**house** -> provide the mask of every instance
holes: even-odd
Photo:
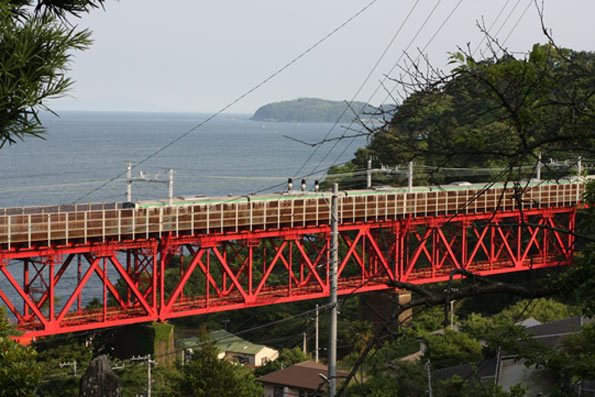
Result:
[[[509,355],[504,352],[497,357],[489,358],[473,364],[463,364],[447,368],[432,371],[432,378],[442,380],[446,380],[456,375],[464,379],[475,377],[483,382],[495,382],[507,392],[511,387],[519,383],[526,388],[526,395],[540,395],[547,396],[549,391],[556,386],[555,380],[546,368],[537,368],[533,365],[526,366],[527,361],[519,358],[515,355]],[[582,317],[574,317],[566,319],[542,324],[532,318],[516,324],[523,326],[531,337],[552,348],[559,347],[565,337],[579,332],[584,324],[593,321]],[[579,385],[584,396],[595,396],[595,389],[592,382],[586,381]]]
[[[321,397],[326,394],[328,369],[327,366],[311,361],[305,361],[268,374],[256,380],[264,384],[264,397]],[[337,378],[345,378],[349,373],[342,371],[337,371]]]
[[[520,359],[513,355],[503,355],[499,361],[497,382],[506,392],[515,384],[521,383],[527,390],[527,395],[536,395],[540,393],[545,396],[549,390],[556,385],[554,378],[549,374],[547,369],[533,366],[525,366],[526,360]],[[593,320],[579,316],[557,321],[526,327],[527,333],[537,340],[549,347],[555,348],[558,347],[566,336],[579,332],[584,324]]]
[[[432,378],[444,381],[456,375],[463,379],[468,379],[472,377],[475,377],[481,381],[484,382],[494,381],[496,376],[496,370],[497,360],[496,357],[482,360],[473,364],[462,364],[455,366],[434,370],[432,372]]]
[[[268,346],[252,343],[234,334],[224,330],[216,330],[207,335],[217,349],[219,359],[225,359],[229,361],[255,367],[261,366],[277,359],[279,355],[278,351]],[[182,346],[187,350],[197,349],[201,342],[199,338],[188,338],[181,341]]]

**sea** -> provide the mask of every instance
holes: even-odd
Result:
[[[3,171],[0,184],[0,207],[13,207],[64,204],[76,202],[103,202],[126,201],[126,170],[129,161],[133,163],[133,177],[138,177],[141,171],[147,178],[167,181],[169,168],[174,170],[174,196],[219,196],[280,191],[290,177],[297,178],[307,174],[308,189],[313,188],[314,180],[322,178],[327,168],[350,160],[357,148],[366,145],[365,137],[332,141],[312,147],[326,137],[336,138],[345,132],[345,126],[326,123],[283,123],[250,121],[247,114],[223,114],[205,123],[211,114],[60,111],[58,117],[49,113],[42,114],[42,120],[48,131],[41,138],[31,137],[0,149],[0,167]],[[132,200],[162,199],[168,196],[168,184],[134,181]]]
[[[143,175],[152,180],[167,181],[169,168],[174,170],[174,196],[220,196],[275,192],[285,190],[288,178],[294,178],[297,189],[303,175],[307,175],[307,188],[312,190],[315,179],[322,179],[328,167],[349,162],[356,150],[366,144],[366,137],[332,140],[345,133],[347,126],[327,123],[283,123],[250,121],[248,114],[222,114],[210,120],[211,114],[59,111],[59,116],[43,113],[40,118],[47,129],[42,138],[29,137],[0,149],[0,207],[42,206],[76,203],[126,201],[127,167],[130,161],[133,165],[133,178]],[[135,180],[132,186],[132,200],[165,199],[168,195],[168,184]],[[63,275],[56,289],[56,307],[59,311],[77,284],[76,269],[73,265]],[[83,291],[82,302],[83,307],[95,297],[101,298],[103,293],[101,280],[94,274]],[[18,308],[22,308],[18,295],[5,276],[0,273],[0,289]],[[23,277],[22,262],[11,261],[6,268],[17,281]],[[114,284],[117,280],[118,274],[113,270],[107,275]],[[37,278],[38,287],[43,289],[43,280]],[[326,138],[331,141],[312,147]],[[346,135],[355,135],[350,130]]]

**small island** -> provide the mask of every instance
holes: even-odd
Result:
[[[351,107],[346,109],[346,101],[333,101],[316,98],[299,98],[294,100],[271,103],[263,106],[258,109],[250,119],[254,121],[273,122],[337,122],[349,122],[355,119],[354,111],[359,112],[363,107],[362,118],[370,118],[375,111],[373,107],[363,102],[352,102]]]

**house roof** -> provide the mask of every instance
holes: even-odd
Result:
[[[305,361],[271,373],[257,379],[259,382],[311,390],[325,390],[327,383],[325,379],[318,374],[328,376],[328,370],[327,366],[311,361]],[[337,378],[343,378],[347,377],[348,373],[344,371],[337,371]]]
[[[557,346],[566,335],[577,333],[584,323],[590,322],[593,320],[578,316],[574,317],[530,327],[526,329],[528,333],[541,342],[549,346]]]
[[[528,318],[522,321],[516,323],[515,325],[518,325],[522,326],[526,328],[537,326],[543,324],[531,316]]]
[[[217,349],[219,353],[235,353],[242,354],[255,355],[268,346],[252,343],[234,334],[224,330],[219,330],[208,333],[209,338]],[[188,338],[181,341],[182,345],[186,348],[195,348],[202,342],[197,338]]]
[[[463,364],[446,368],[436,370],[432,371],[432,376],[440,380],[446,380],[456,375],[457,375],[464,379],[476,376],[481,379],[482,378],[495,377],[497,360],[494,356],[494,358],[486,359],[473,364]]]

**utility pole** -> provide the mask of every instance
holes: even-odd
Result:
[[[577,162],[577,172],[578,174],[576,192],[576,202],[578,203],[580,200],[580,191],[578,183],[580,183],[582,175],[582,156],[579,156]]]
[[[536,169],[536,178],[539,182],[541,180],[541,176],[542,160],[542,155],[540,151],[538,158],[538,161]]]
[[[372,186],[372,159],[370,158],[368,158],[367,163],[367,187],[369,190]]]
[[[168,179],[169,201],[169,205],[172,205],[173,203],[173,184],[174,174],[174,170],[170,168],[168,171],[169,181]]]
[[[149,178],[141,169],[139,177],[132,177],[132,163],[128,161],[127,172],[127,193],[126,195],[128,203],[132,201],[132,183],[136,182],[159,183],[168,185],[168,203],[172,206],[173,200],[174,169],[168,169],[168,180],[163,180],[158,178],[158,174],[156,174],[154,178]]]
[[[133,182],[132,175],[132,163],[128,161],[127,174],[127,202],[131,202],[132,200],[132,180]]]
[[[319,311],[318,304],[316,304],[315,319],[315,362],[318,363],[319,359]]]
[[[426,363],[427,374],[428,380],[428,396],[431,397],[432,397],[432,393],[431,376],[431,365],[429,359]]]
[[[151,356],[152,355],[148,354],[144,356],[141,356],[133,357],[129,360],[134,361],[146,361],[147,365],[147,397],[151,397],[151,365],[155,365],[158,363],[153,360],[151,360]]]
[[[409,162],[408,177],[408,192],[410,193],[412,192],[413,182],[413,162],[411,161]]]
[[[454,330],[454,300],[451,300],[450,303],[450,328]]]
[[[303,337],[303,351],[306,356],[307,353],[307,336],[306,332],[304,332],[302,333]]]
[[[330,275],[330,306],[328,364],[329,397],[336,397],[336,383],[337,337],[337,274],[338,252],[338,183],[333,184],[331,207],[331,248]]]
[[[76,360],[72,362],[61,362],[59,363],[59,367],[62,368],[66,366],[69,366],[73,368],[73,374],[76,378],[77,374],[77,364]]]

